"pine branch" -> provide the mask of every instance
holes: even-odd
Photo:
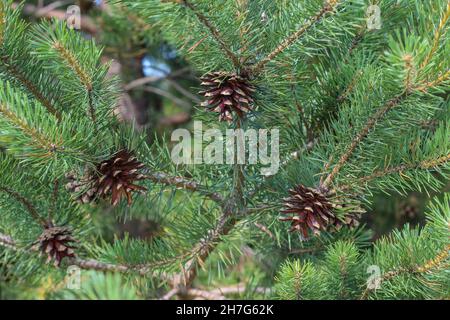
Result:
[[[60,54],[61,58],[65,61],[78,77],[82,83],[88,91],[92,90],[92,81],[86,70],[85,71],[82,67],[78,62],[74,55],[60,43],[56,40],[53,44],[53,48]]]
[[[179,286],[181,291],[185,290],[191,286],[197,275],[198,268],[202,265],[217,246],[221,237],[225,236],[230,232],[237,222],[237,219],[230,219],[230,216],[234,213],[227,209],[226,209],[221,216],[215,228],[209,231],[207,236],[196,245],[192,251],[192,257],[183,267],[182,273],[176,277],[175,285]]]
[[[34,220],[40,224],[44,227],[48,225],[49,222],[40,216],[37,210],[31,202],[19,193],[9,188],[0,185],[0,191],[5,193],[24,205],[28,212]]]
[[[194,288],[190,288],[184,293],[182,297],[197,298],[208,300],[227,300],[226,295],[237,294],[241,294],[246,291],[246,287],[245,283],[242,283],[234,285],[225,287],[221,287],[213,290],[205,290]],[[265,294],[270,292],[270,288],[258,287],[252,290],[254,293]],[[168,300],[166,296],[173,297],[174,295],[181,294],[178,292],[174,289],[169,292],[171,295],[167,294],[162,300]]]
[[[412,85],[406,86],[403,92],[390,100],[372,116],[369,119],[366,124],[362,129],[353,139],[351,143],[346,150],[341,156],[331,172],[326,177],[324,181],[320,183],[320,188],[326,191],[335,177],[350,158],[355,150],[359,145],[376,125],[387,113],[417,90],[419,91],[426,92],[431,88],[439,85],[450,77],[450,69],[447,72],[439,76],[434,80],[421,85],[413,86]],[[326,165],[327,169],[332,164],[328,162]]]
[[[198,19],[210,32],[213,37],[220,46],[227,56],[231,61],[236,69],[240,69],[241,65],[240,64],[239,59],[231,50],[224,40],[219,32],[216,27],[214,27],[207,17],[196,8],[190,1],[186,0],[167,0],[170,2],[175,2],[183,5],[191,10],[195,14]]]
[[[20,82],[47,110],[50,113],[54,115],[59,122],[61,119],[61,115],[56,109],[53,105],[39,90],[23,73],[16,68],[14,66],[9,60],[7,56],[0,56],[0,60],[3,64],[10,75]]]
[[[203,195],[220,204],[222,204],[224,200],[222,196],[218,193],[209,191],[207,187],[200,184],[195,181],[189,180],[182,177],[178,177],[170,176],[164,173],[160,172],[156,172],[154,173],[146,174],[146,178],[156,183],[168,185],[172,185],[182,189],[188,190],[193,192],[197,192]]]
[[[346,100],[351,92],[352,92],[355,86],[363,74],[363,72],[364,71],[360,70],[359,71],[355,73],[356,74],[352,77],[351,81],[342,93],[338,96],[337,101],[338,105],[339,104]]]
[[[446,72],[435,79],[435,80],[428,82],[423,83],[422,85],[417,87],[416,89],[423,92],[427,92],[430,88],[434,87],[449,79],[450,77],[450,70],[447,70]]]
[[[444,32],[443,32],[445,24],[446,24],[450,17],[450,0],[447,4],[447,7],[445,12],[440,20],[440,22],[437,28],[434,33],[434,38],[433,45],[431,49],[425,58],[421,65],[421,69],[422,69],[426,66],[427,66],[433,55],[437,50],[438,48],[440,39]]]
[[[97,120],[96,119],[95,111],[93,103],[92,95],[93,85],[92,80],[88,73],[80,64],[72,53],[59,42],[55,41],[53,44],[53,48],[57,51],[60,56],[68,65],[73,71],[83,85],[86,89],[88,94],[89,106],[89,111],[93,123],[96,124]]]
[[[393,167],[386,167],[385,169],[376,171],[370,175],[359,178],[351,184],[341,186],[337,189],[340,191],[344,191],[355,187],[355,185],[361,185],[370,181],[387,176],[388,175],[394,174],[409,170],[420,169],[424,169],[424,170],[437,167],[446,163],[450,161],[450,154],[434,159],[421,161],[423,162],[408,164],[403,164]]]
[[[276,49],[275,49],[264,58],[258,62],[255,66],[251,68],[250,73],[255,76],[261,73],[267,63],[271,62],[274,58],[280,54],[286,49],[296,42],[306,32],[312,27],[319,22],[329,12],[333,11],[334,8],[339,4],[338,0],[328,0],[322,9],[314,16],[309,19],[305,25],[285,39],[280,43]]]
[[[91,259],[71,258],[67,261],[69,265],[75,265],[83,269],[90,270],[94,270],[107,272],[130,273],[136,273],[142,276],[146,276],[151,275],[150,271],[148,267],[131,267],[124,265],[118,264],[114,264],[106,263]],[[33,247],[27,247],[23,248],[18,246],[17,242],[11,237],[7,235],[0,233],[0,246],[2,246],[15,251],[24,250],[27,252],[33,252],[38,250]],[[165,278],[165,275],[161,273],[156,274],[162,277],[160,278]]]
[[[406,98],[409,95],[405,92],[390,100],[370,118],[366,124],[362,129],[355,137],[350,144],[345,152],[341,156],[337,163],[333,168],[331,172],[325,179],[321,184],[320,188],[326,190],[331,183],[335,176],[339,173],[340,169],[344,166],[361,142],[376,125],[379,120],[384,117],[384,115]]]
[[[238,163],[236,158],[233,167],[233,190],[227,199],[223,202],[222,213],[215,228],[208,231],[206,238],[202,239],[194,248],[192,251],[192,257],[183,267],[182,273],[175,278],[179,279],[176,282],[181,289],[180,290],[185,291],[191,286],[197,275],[198,268],[202,265],[217,246],[221,238],[229,233],[240,219],[241,218],[240,214],[246,210],[244,208],[245,204],[244,193],[243,195],[245,181],[244,170],[244,165]],[[238,119],[236,123],[236,128],[238,129],[242,127],[242,119]]]
[[[447,245],[444,249],[438,253],[435,257],[427,261],[423,265],[419,265],[411,268],[405,268],[401,267],[397,269],[386,272],[380,279],[380,285],[384,282],[404,274],[413,274],[418,275],[427,273],[434,269],[440,269],[441,267],[448,268],[449,264],[444,262],[449,255],[450,245]],[[374,290],[368,286],[364,291],[359,300],[364,300],[368,298],[369,294]]]
[[[20,119],[17,115],[7,108],[8,107],[0,103],[0,114],[3,114],[3,116],[27,135],[36,143],[38,147],[43,149],[48,152],[43,156],[50,156],[59,149],[62,149],[62,146],[51,141],[37,130],[34,128],[29,126],[24,120]]]
[[[356,48],[361,42],[364,37],[365,33],[365,28],[361,30],[357,33],[357,34],[353,39],[348,50],[348,54],[346,58],[347,62],[348,60],[348,59]]]

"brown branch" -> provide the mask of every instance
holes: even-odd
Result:
[[[183,296],[191,297],[196,298],[200,298],[206,300],[226,300],[226,297],[217,292],[204,290],[193,288],[189,288],[185,294]]]
[[[144,85],[148,83],[151,83],[166,79],[173,79],[185,73],[190,71],[192,69],[189,67],[185,67],[163,76],[157,76],[159,77],[154,76],[144,77],[137,79],[134,80],[130,82],[126,85],[124,86],[124,90],[128,91]]]
[[[31,202],[19,193],[9,188],[2,186],[0,186],[0,191],[2,191],[10,196],[14,198],[19,202],[23,204],[33,219],[34,219],[44,227],[48,225],[48,222],[38,214],[37,210]]]
[[[146,178],[154,182],[162,184],[175,186],[178,188],[200,193],[206,196],[212,200],[221,204],[225,201],[219,193],[208,191],[208,187],[201,185],[195,181],[187,179],[183,177],[171,176],[161,172],[156,172],[154,173],[150,173],[146,175]]]
[[[356,48],[361,42],[365,34],[365,29],[360,30],[357,34],[353,39],[348,50],[348,54],[346,59],[348,62],[348,59]]]
[[[215,293],[219,293],[223,295],[232,294],[240,294],[246,291],[246,287],[245,283],[240,283],[238,284],[225,287],[220,287],[209,292]],[[252,291],[256,293],[263,294],[270,292],[271,290],[270,288],[260,287],[255,287],[257,288],[252,288]]]
[[[277,56],[294,43],[307,31],[313,26],[317,23],[329,12],[330,12],[337,6],[338,2],[337,0],[329,0],[316,15],[309,19],[306,24],[302,26],[302,27],[280,43],[278,47],[261,60],[250,70],[250,74],[254,75],[254,76],[258,74],[262,71],[266,64],[273,60]]]
[[[239,58],[233,53],[229,47],[225,42],[216,27],[213,26],[207,17],[200,12],[190,1],[186,0],[176,0],[175,2],[181,3],[191,10],[195,14],[198,19],[210,32],[213,37],[217,42],[221,48],[226,54],[233,64],[235,68],[239,69],[240,65]]]
[[[178,275],[177,279],[174,284],[179,286],[181,291],[186,290],[190,287],[197,275],[198,267],[203,265],[210,254],[217,246],[221,237],[225,236],[230,232],[237,222],[237,219],[232,219],[233,212],[229,208],[224,210],[224,212],[219,219],[218,223],[215,228],[209,231],[206,237],[197,244],[192,251],[192,257],[183,267],[183,269],[180,275]]]
[[[260,223],[256,222],[254,222],[254,226],[260,230],[264,233],[268,235],[271,239],[275,239],[275,237],[271,231],[264,225]]]
[[[225,287],[220,287],[216,289],[211,290],[207,290],[196,288],[189,288],[184,292],[180,291],[177,287],[171,290],[159,300],[169,300],[173,297],[178,295],[182,298],[188,298],[210,300],[227,300],[226,295],[235,294],[241,294],[246,291],[246,287],[245,283],[241,283]],[[261,294],[265,294],[271,291],[270,288],[258,287],[253,289],[253,292]]]
[[[114,264],[106,263],[91,259],[69,258],[67,261],[69,265],[75,265],[83,269],[90,270],[94,270],[107,272],[130,273],[137,273],[142,276],[147,276],[151,274],[148,266],[140,267],[129,266],[118,264]],[[27,252],[34,251],[38,251],[32,247],[19,247],[16,241],[9,236],[0,233],[0,246],[6,247],[15,251],[24,250]],[[161,273],[156,273],[153,275],[158,275],[165,280],[165,278],[170,279],[165,274]]]
[[[172,289],[162,297],[158,300],[169,300],[173,297],[177,295],[179,293],[179,289],[177,288],[173,288],[175,289]]]

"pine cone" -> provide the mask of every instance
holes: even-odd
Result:
[[[75,254],[73,249],[76,248],[71,244],[77,241],[73,238],[69,229],[65,227],[61,227],[48,226],[44,230],[38,239],[34,244],[35,248],[41,251],[42,254],[47,254],[47,259],[46,263],[48,263],[52,260],[54,260],[54,265],[59,267],[63,258],[66,257],[74,258]]]
[[[325,230],[327,226],[334,222],[336,218],[333,213],[333,207],[329,200],[321,193],[319,191],[308,188],[302,185],[299,185],[289,191],[291,196],[284,199],[284,205],[285,209],[280,212],[290,216],[286,218],[281,218],[282,221],[291,221],[291,232],[297,230],[301,232],[304,238],[308,238],[310,231],[315,234],[319,234],[321,230]]]
[[[215,112],[220,113],[219,118],[220,121],[226,120],[230,123],[233,119],[233,113],[236,113],[240,117],[251,110],[251,103],[253,102],[252,95],[255,89],[249,82],[247,79],[234,73],[218,72],[205,74],[201,79],[202,81],[201,86],[205,87],[205,91],[198,92],[205,96],[208,100],[204,101],[201,105]]]
[[[97,167],[95,171],[90,173],[85,177],[78,179],[71,173],[67,176],[70,181],[65,187],[72,192],[82,192],[78,199],[83,203],[89,203],[98,198],[107,198],[111,197],[111,204],[114,206],[118,204],[122,198],[126,198],[129,205],[132,203],[132,192],[137,191],[146,191],[146,188],[135,184],[136,181],[145,179],[145,176],[139,172],[145,165],[140,162],[126,150],[121,150],[109,159],[100,163]]]

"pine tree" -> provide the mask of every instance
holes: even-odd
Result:
[[[154,39],[164,39],[155,46],[169,44],[195,70],[200,82],[187,94],[194,100],[201,89],[202,101],[195,110],[195,120],[201,120],[205,129],[279,129],[280,169],[275,175],[262,175],[263,163],[236,162],[230,165],[192,164],[177,165],[172,161],[169,138],[163,135],[151,136],[118,118],[115,111],[121,96],[121,80],[108,74],[109,65],[102,63],[102,47],[80,31],[70,29],[65,22],[54,19],[28,24],[21,15],[23,7],[8,0],[0,4],[0,296],[59,299],[173,299],[177,298],[380,299],[448,299],[450,196],[444,191],[449,181],[450,158],[449,41],[450,1],[390,0],[369,1],[329,0],[289,1],[255,0],[117,0],[110,4],[113,10],[101,18],[113,29],[103,37],[104,44],[121,47],[124,35],[133,30],[127,22],[132,14],[137,39],[127,40],[145,47]],[[404,226],[374,241],[365,219],[378,193],[407,195],[411,190],[429,196],[425,226]],[[109,229],[118,221],[123,224],[134,217],[157,224],[150,238],[140,239],[116,234]],[[80,267],[84,279],[80,290],[66,288],[68,266]],[[244,269],[241,275],[229,270],[238,264]]]

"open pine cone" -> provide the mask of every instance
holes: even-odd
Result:
[[[69,229],[65,227],[58,227],[50,226],[45,228],[43,232],[38,239],[34,244],[35,248],[41,251],[42,254],[47,254],[47,259],[46,264],[53,260],[55,266],[59,267],[63,258],[67,257],[74,258],[75,256],[73,243],[76,242],[71,233]]]
[[[315,234],[319,234],[321,230],[325,230],[327,226],[335,221],[335,217],[333,213],[333,206],[326,196],[319,192],[319,191],[308,188],[302,185],[299,185],[289,191],[290,197],[284,199],[284,205],[285,209],[281,211],[281,213],[289,216],[285,218],[281,218],[282,221],[290,221],[292,226],[290,231],[300,231],[304,238],[308,238],[310,231]]]
[[[249,82],[247,79],[234,73],[220,72],[214,72],[204,75],[201,79],[201,86],[205,88],[205,91],[198,92],[207,98],[201,105],[215,112],[219,112],[219,120],[231,122],[233,119],[233,113],[236,113],[240,117],[251,110],[251,103],[253,103],[252,95],[255,89]]]
[[[95,171],[79,179],[73,174],[66,175],[70,181],[65,187],[72,192],[82,192],[77,199],[83,203],[89,203],[98,198],[107,198],[111,197],[111,204],[114,206],[118,204],[122,198],[126,198],[129,205],[132,203],[132,192],[141,191],[146,191],[146,188],[135,183],[146,178],[140,171],[145,165],[140,162],[127,150],[121,150],[109,159],[102,162],[98,165]]]

